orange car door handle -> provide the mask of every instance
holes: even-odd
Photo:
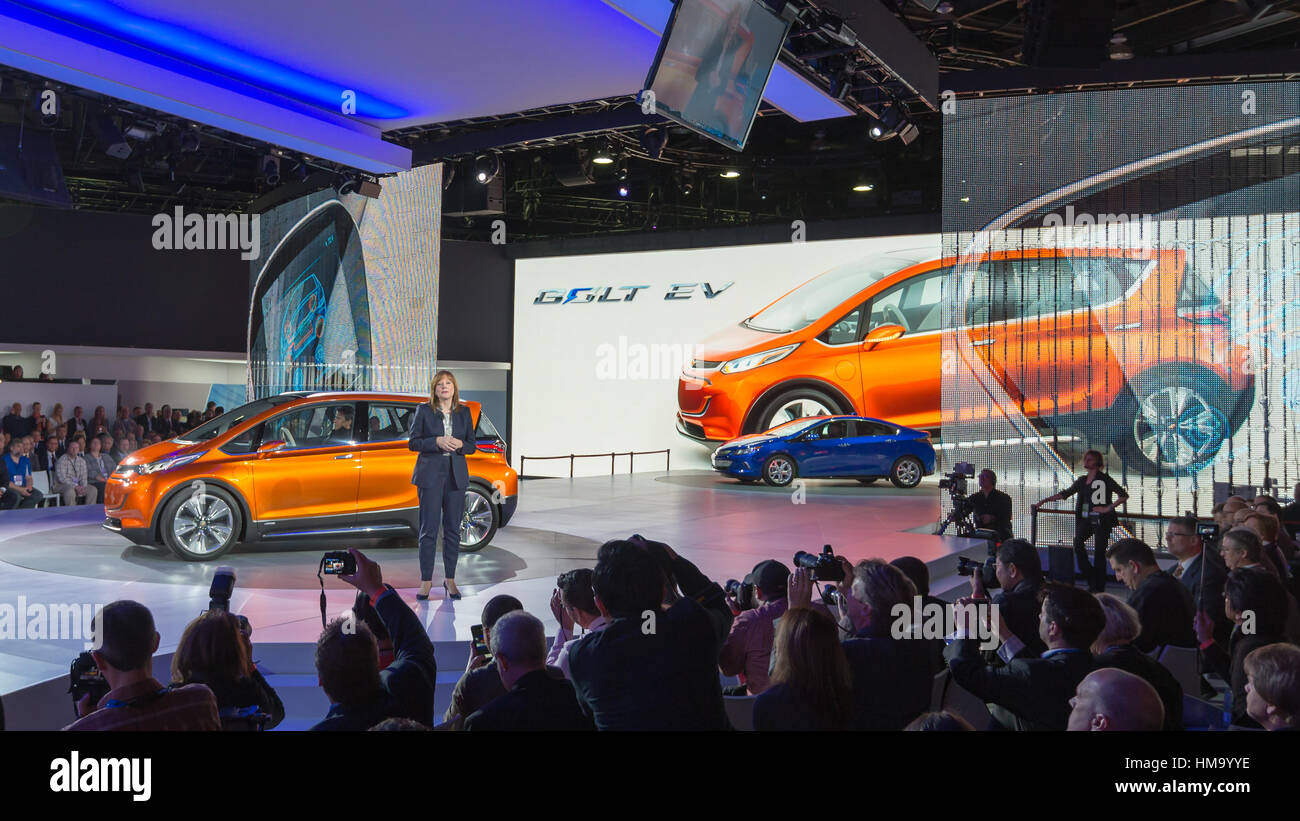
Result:
[[[976,340],[972,340],[971,344],[974,346],[982,346],[991,344],[995,341],[993,337]]]
[[[350,459],[354,458],[354,454],[349,453],[345,454],[342,454],[334,456],[334,460],[339,460]]]

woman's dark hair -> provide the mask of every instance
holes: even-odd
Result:
[[[1280,636],[1284,633],[1288,610],[1287,594],[1280,581],[1270,572],[1253,568],[1240,568],[1229,572],[1224,588],[1224,595],[1233,610],[1238,613],[1253,612],[1255,634],[1265,636]]]
[[[588,568],[580,568],[561,574],[557,580],[557,586],[561,592],[564,603],[587,614],[600,615],[594,600],[594,594],[592,588],[592,570]]]
[[[210,610],[199,616],[185,628],[172,661],[172,680],[179,683],[230,683],[251,675],[252,669],[247,646],[236,617],[226,611]]]
[[[773,663],[772,684],[784,684],[790,687],[804,704],[829,727],[846,727],[852,711],[851,679],[847,659],[840,641],[838,627],[832,619],[819,611],[806,608],[788,610],[777,622],[773,648]]]

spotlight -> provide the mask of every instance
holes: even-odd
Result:
[[[101,112],[91,118],[91,127],[101,147],[107,155],[116,159],[127,159],[131,154],[133,149],[107,112]]]
[[[885,129],[879,120],[873,120],[868,128],[868,133],[871,138],[875,140],[882,140],[885,136]]]
[[[759,199],[762,201],[766,201],[770,197],[768,190],[761,190],[759,193]]]
[[[861,193],[873,191],[875,186],[871,183],[866,181],[859,181],[852,187],[852,191]]]
[[[627,181],[629,174],[628,158],[625,156],[620,156],[616,171],[616,178],[620,181]]]
[[[726,169],[719,174],[720,177],[726,179],[735,179],[740,176],[740,172],[734,169]]]
[[[602,143],[596,150],[592,157],[591,162],[598,165],[609,165],[614,163],[615,159],[608,148],[607,144]]]
[[[336,177],[334,187],[340,197],[356,192],[358,186],[358,182],[356,178],[350,175],[341,174]]]
[[[1128,44],[1126,35],[1122,33],[1118,33],[1111,37],[1109,55],[1111,60],[1128,60],[1134,58],[1134,53],[1130,45]]]
[[[474,162],[474,179],[481,184],[487,184],[499,175],[501,168],[500,156],[493,154],[485,154],[476,158]]]
[[[660,159],[668,139],[667,130],[661,127],[648,127],[640,134],[639,143],[651,159]]]
[[[618,189],[618,193],[619,197],[624,198],[629,197],[629,188],[625,185],[620,185]]]
[[[281,179],[280,170],[280,158],[271,154],[263,156],[261,164],[261,172],[264,177],[267,184],[271,186],[278,185]]]

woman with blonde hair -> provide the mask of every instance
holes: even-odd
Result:
[[[432,586],[432,574],[440,522],[443,530],[444,589],[448,598],[457,600],[462,597],[454,581],[468,479],[468,467],[464,456],[475,452],[474,424],[471,412],[460,400],[457,380],[449,370],[437,371],[431,383],[429,402],[418,406],[408,445],[410,449],[418,453],[412,479],[418,490],[420,513],[419,536],[419,558],[422,584],[416,599],[427,600]]]
[[[65,423],[63,416],[63,405],[57,402],[53,407],[47,422],[47,428],[52,430]]]

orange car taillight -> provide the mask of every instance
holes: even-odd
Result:
[[[504,453],[505,447],[505,443],[500,440],[482,440],[476,442],[476,449],[481,452],[499,454]]]

